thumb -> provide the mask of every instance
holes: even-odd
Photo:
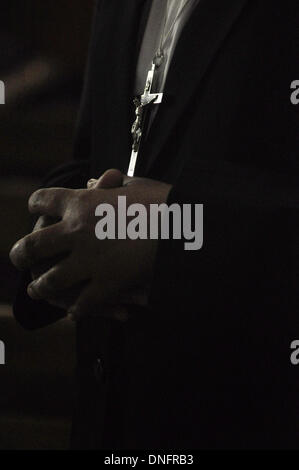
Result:
[[[124,176],[119,170],[114,169],[110,169],[105,172],[98,180],[91,179],[88,183],[88,189],[107,189],[119,187],[123,186],[123,182]]]

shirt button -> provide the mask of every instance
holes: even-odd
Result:
[[[97,359],[96,360],[94,366],[94,375],[97,382],[98,383],[104,383],[105,379],[105,373],[102,360],[99,358]]]

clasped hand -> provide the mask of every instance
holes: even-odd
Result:
[[[129,178],[123,175],[117,170],[109,170],[98,180],[90,181],[87,189],[76,190],[61,188],[40,189],[29,198],[29,212],[40,217],[33,232],[17,242],[10,252],[11,261],[19,270],[31,270],[33,280],[28,287],[28,295],[35,300],[44,300],[56,306],[63,308],[76,319],[86,315],[106,315],[125,320],[126,310],[121,305],[121,298],[133,292],[137,295],[151,279],[157,248],[157,240],[98,240],[95,235],[96,216],[95,209],[101,203],[111,204],[117,212],[118,196],[126,196],[128,205],[138,203],[147,206],[152,203],[161,203],[166,202],[171,186],[160,182],[142,178]]]

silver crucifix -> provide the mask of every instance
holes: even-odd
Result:
[[[155,104],[161,104],[163,97],[163,93],[151,93],[156,69],[156,66],[153,62],[151,70],[148,73],[145,87],[143,95],[134,99],[136,119],[133,124],[131,131],[133,139],[132,151],[131,156],[129,167],[127,175],[133,178],[135,171],[135,169],[140,148],[141,141],[143,132],[144,116],[144,112],[147,106]]]

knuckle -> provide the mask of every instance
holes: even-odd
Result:
[[[50,225],[50,221],[48,220],[46,216],[43,215],[39,217],[34,227],[33,232],[35,232]]]
[[[29,210],[31,210],[35,209],[38,203],[42,197],[44,193],[44,190],[42,189],[40,189],[36,191],[30,196],[28,203]]]
[[[50,295],[52,295],[57,291],[59,287],[59,283],[55,272],[52,273],[44,276],[40,281],[36,283],[35,290],[40,296],[46,297]]]
[[[33,232],[33,233],[29,235],[22,240],[23,245],[21,249],[22,249],[24,261],[26,262],[26,266],[30,266],[34,265],[34,263],[38,262],[40,258],[40,242],[41,236],[39,232]]]
[[[54,290],[58,290],[62,289],[64,282],[65,277],[66,279],[66,274],[65,269],[61,268],[63,267],[55,266],[49,273],[47,279],[47,284],[49,289]]]
[[[78,216],[80,215],[74,216],[73,214],[68,218],[67,223],[67,229],[68,233],[77,236],[83,235],[86,231],[86,226],[85,222],[82,217]]]
[[[31,243],[30,238],[26,237],[18,242],[12,249],[10,253],[10,258],[13,264],[19,269],[23,269],[27,267],[30,263],[33,256],[33,250],[31,246]]]
[[[9,254],[10,259],[13,264],[14,265],[18,268],[20,268],[20,247],[21,242],[18,242],[18,243],[14,245]]]
[[[22,250],[24,254],[24,257],[29,261],[34,261],[35,259],[35,255],[36,243],[33,237],[31,235],[29,236],[24,238],[22,242],[23,243],[23,247]]]
[[[42,285],[42,287],[45,292],[46,293],[50,293],[56,290],[58,285],[54,275],[52,274],[48,276],[47,276]]]

